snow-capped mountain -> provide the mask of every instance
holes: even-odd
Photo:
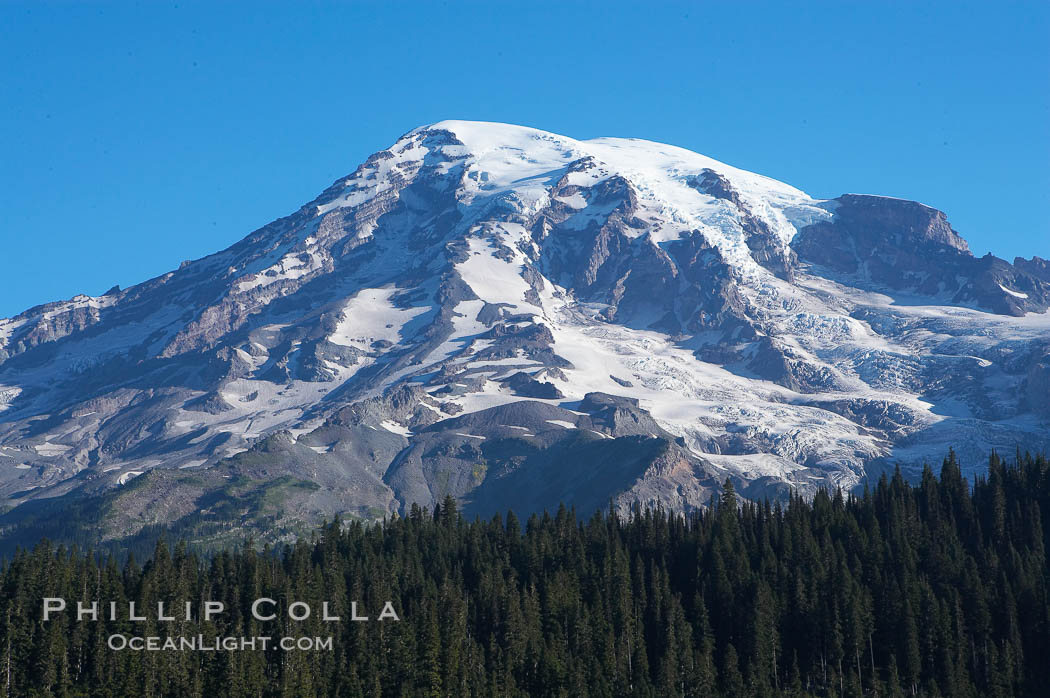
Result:
[[[910,470],[940,459],[951,445],[973,469],[993,450],[1050,446],[1050,271],[1045,260],[975,258],[941,212],[911,201],[852,194],[828,201],[674,146],[633,139],[578,140],[519,126],[450,120],[411,131],[300,209],[224,250],[133,288],[36,307],[0,323],[0,492],[8,523],[42,503],[104,496],[113,535],[191,515],[206,516],[216,493],[269,492],[271,520],[286,524],[339,513],[373,518],[454,495],[472,511],[536,510],[565,501],[581,509],[638,502],[686,509],[701,505],[727,475],[752,497],[829,484],[851,487],[897,463]]]

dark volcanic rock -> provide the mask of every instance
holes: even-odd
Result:
[[[564,397],[563,393],[552,383],[537,381],[529,375],[523,372],[518,372],[503,382],[519,396],[543,399],[558,399]]]
[[[970,254],[967,244],[950,226],[944,213],[916,202],[877,196],[847,194],[834,200],[828,208],[835,214],[832,220],[815,223],[800,230],[792,245],[801,260],[889,289],[948,299],[953,303],[974,304],[997,313],[1018,316],[1028,312],[1044,312],[1050,305],[1050,284],[1021,266],[1016,266],[990,255],[977,260]],[[1028,264],[1038,271],[1038,261]]]
[[[1033,276],[1043,281],[1050,282],[1050,261],[1034,255],[1030,260],[1019,257],[1016,257],[1013,264],[1016,268]]]

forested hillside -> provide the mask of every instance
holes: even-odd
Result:
[[[419,509],[379,526],[332,523],[311,539],[279,550],[245,548],[201,559],[184,544],[158,546],[150,562],[120,564],[44,543],[5,562],[0,576],[0,695],[180,696],[644,695],[987,696],[1043,695],[1050,685],[1047,544],[1050,497],[1050,462],[1022,454],[1009,464],[992,455],[987,477],[967,483],[953,454],[911,486],[897,473],[857,497],[821,492],[810,502],[796,497],[784,505],[741,502],[728,485],[715,508],[688,517],[659,511],[638,512],[628,520],[603,513],[583,520],[567,510],[521,522],[512,514],[486,521],[464,522],[451,499],[432,512]],[[331,651],[112,651],[106,641],[112,635],[333,637]],[[123,603],[134,599],[140,608],[221,599],[228,611],[213,621],[79,621],[70,609],[43,622],[42,598]],[[252,620],[250,604],[259,597],[308,602],[315,612],[305,622]],[[318,610],[328,600],[343,620],[325,623]],[[376,620],[388,599],[402,620]],[[350,622],[349,600],[371,621]]]

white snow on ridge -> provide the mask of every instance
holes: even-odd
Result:
[[[587,155],[573,139],[531,128],[498,123],[463,121],[443,121],[412,131],[409,136],[432,130],[445,130],[453,133],[464,146],[444,146],[441,151],[448,157],[467,157],[472,175],[467,177],[467,189],[464,193],[467,203],[475,196],[488,196],[512,190],[529,202],[544,200],[552,176],[571,162]]]
[[[625,138],[600,138],[582,141],[528,127],[499,123],[447,120],[410,131],[375,162],[345,181],[346,192],[317,208],[318,216],[339,207],[356,207],[391,186],[393,169],[405,177],[415,176],[428,152],[450,164],[463,161],[466,169],[457,197],[466,211],[484,209],[470,206],[474,199],[510,195],[525,217],[549,203],[549,189],[572,163],[590,157],[595,166],[567,174],[570,182],[587,188],[615,174],[624,177],[638,194],[642,219],[653,223],[647,231],[657,243],[677,239],[684,231],[701,229],[730,261],[752,276],[760,273],[745,243],[745,237],[732,205],[700,192],[689,183],[709,168],[727,179],[754,214],[764,219],[785,246],[797,232],[796,226],[832,216],[824,203],[785,183],[737,168],[680,147],[645,140]],[[568,206],[581,210],[583,218],[565,224],[581,226],[599,213],[578,193],[562,199]],[[428,133],[447,130],[464,145],[424,146]],[[244,288],[267,281],[257,278],[242,283]],[[285,278],[295,270],[279,269],[278,278]]]
[[[316,254],[302,253],[287,253],[278,262],[264,270],[253,274],[247,274],[237,285],[237,291],[244,292],[257,288],[271,285],[280,281],[296,279],[322,269],[324,264]],[[309,262],[303,260],[302,256],[309,257]]]
[[[1000,289],[1010,295],[1020,299],[1027,299],[1028,295],[1024,293],[1011,290],[999,283]]]
[[[351,208],[359,206],[392,189],[394,179],[390,176],[394,170],[403,170],[408,177],[418,169],[427,153],[426,149],[417,142],[412,141],[400,142],[386,152],[387,157],[383,157],[370,166],[363,166],[357,174],[344,181],[344,192],[327,202],[316,207],[316,215],[321,216],[337,208]]]
[[[422,127],[409,133],[407,138],[429,130],[444,130],[452,132],[464,145],[460,154],[470,156],[476,169],[489,172],[490,186],[497,187],[533,178],[586,156],[590,156],[622,173],[641,173],[666,182],[681,181],[706,169],[711,169],[726,177],[745,197],[758,195],[787,203],[809,202],[814,200],[796,188],[768,177],[739,169],[681,147],[636,138],[599,138],[581,141],[533,128],[502,123],[450,120]]]
[[[478,195],[487,195],[512,190],[521,198],[524,213],[546,201],[546,191],[554,172],[583,157],[593,157],[598,167],[570,175],[573,183],[589,187],[615,173],[627,179],[638,194],[644,218],[654,222],[648,232],[657,243],[676,239],[685,231],[699,228],[738,268],[757,273],[736,214],[730,205],[700,192],[688,183],[708,168],[727,178],[754,214],[764,218],[785,246],[797,232],[796,226],[832,216],[822,204],[794,187],[761,175],[739,169],[679,147],[639,139],[603,138],[581,141],[525,127],[479,122],[445,121],[426,128],[452,131],[465,146],[444,146],[444,153],[467,156],[472,176],[467,178],[466,202]],[[575,208],[584,208],[587,202],[578,193],[564,202]]]
[[[697,191],[687,183],[706,169],[710,169],[726,178],[756,215],[763,217],[778,234],[784,245],[797,233],[782,209],[792,209],[791,218],[800,218],[800,211],[811,209],[811,215],[827,215],[818,206],[818,202],[795,188],[767,177],[735,168],[710,158],[679,147],[635,139],[601,138],[585,142],[585,148],[630,181],[641,192],[643,205],[656,208],[659,219],[672,221],[688,228],[702,227],[706,235],[734,262],[747,263],[750,257],[743,245],[743,235],[734,216],[728,214],[725,204]],[[671,229],[653,238],[659,241],[674,239],[682,231]]]
[[[0,320],[0,347],[5,346],[8,342],[15,331],[27,322],[27,320],[23,318],[18,320],[6,318]]]
[[[56,317],[72,311],[87,308],[93,311],[95,315],[101,310],[111,306],[117,302],[117,296],[101,296],[95,297],[84,294],[78,294],[69,300],[55,303],[47,311],[37,314],[19,318],[0,318],[0,347],[5,346],[18,329],[30,323],[41,321],[49,321]]]

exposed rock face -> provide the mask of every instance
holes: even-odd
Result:
[[[883,197],[849,194],[833,200],[827,206],[835,214],[833,219],[815,223],[800,230],[792,245],[802,260],[893,290],[906,291],[959,304],[972,304],[996,313],[1022,316],[1027,312],[1045,312],[1050,304],[1050,282],[1037,274],[1038,258],[1027,264],[1013,265],[990,255],[976,260],[970,253],[967,244],[949,225],[944,213],[918,203]]]
[[[1048,367],[1050,280],[1046,260],[975,259],[941,212],[913,202],[857,194],[820,202],[787,185],[669,146],[628,139],[579,140],[502,124],[445,122],[410,132],[297,211],[224,250],[131,288],[39,306],[0,323],[0,504],[9,507],[0,527],[18,524],[81,497],[105,500],[104,535],[120,536],[151,523],[197,519],[231,532],[230,511],[256,531],[294,531],[335,514],[373,519],[454,495],[474,514],[575,504],[578,511],[640,503],[685,509],[701,506],[727,476],[749,497],[776,496],[830,484],[849,487],[898,462],[910,473],[952,446],[976,469],[991,448],[1050,448]]]
[[[890,255],[903,266],[902,273],[925,267],[917,254],[931,252],[940,254],[969,253],[968,245],[949,225],[943,213],[919,203],[885,197],[848,194],[833,200],[834,221],[815,224],[806,228],[795,245],[797,251],[804,252],[807,259],[839,270],[856,271],[859,265],[874,259],[884,262],[879,255]],[[876,269],[885,272],[885,268],[880,264]]]
[[[564,397],[560,390],[553,384],[548,382],[536,380],[524,372],[519,372],[504,381],[504,384],[513,390],[515,394],[524,397],[529,397],[545,399],[559,399]]]
[[[1017,256],[1014,261],[1014,267],[1019,270],[1027,273],[1043,281],[1050,282],[1050,261],[1034,255],[1031,261]]]

